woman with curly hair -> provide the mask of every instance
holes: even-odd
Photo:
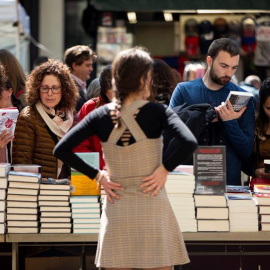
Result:
[[[37,164],[42,166],[42,178],[63,178],[68,177],[70,173],[68,166],[66,166],[59,160],[53,156],[53,150],[57,142],[66,134],[73,124],[73,117],[78,95],[78,91],[70,74],[69,68],[59,60],[51,60],[35,68],[30,74],[26,84],[26,89],[25,100],[27,105],[19,115],[15,131],[15,137],[13,145],[13,164]]]

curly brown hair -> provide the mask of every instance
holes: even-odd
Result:
[[[7,78],[7,77],[4,67],[1,63],[0,61],[0,94],[4,89],[6,84]]]
[[[26,91],[25,98],[26,104],[32,106],[42,99],[40,99],[40,87],[43,80],[44,76],[49,75],[54,75],[60,80],[62,89],[62,96],[61,100],[58,105],[58,109],[65,111],[70,110],[75,110],[77,99],[79,95],[78,90],[70,73],[69,67],[59,60],[50,59],[41,65],[36,67],[31,73],[28,78],[26,84]]]

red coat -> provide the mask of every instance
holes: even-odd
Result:
[[[100,162],[100,169],[105,169],[105,162],[103,158],[102,145],[101,147],[100,139],[96,136],[95,135],[90,137],[79,145],[73,149],[73,152],[99,152]],[[96,104],[100,101],[99,97],[97,98],[91,99],[86,102],[82,107],[79,113],[79,121],[81,121],[85,116],[96,108]],[[103,101],[100,106],[107,104]]]

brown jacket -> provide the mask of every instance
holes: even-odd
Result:
[[[37,164],[42,166],[42,177],[46,178],[49,177],[57,178],[57,158],[53,156],[53,151],[55,144],[46,127],[46,124],[41,116],[38,112],[35,107],[26,106],[21,112],[18,119],[15,131],[15,137],[13,141],[12,156],[12,164]]]

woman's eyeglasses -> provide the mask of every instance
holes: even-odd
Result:
[[[48,93],[51,88],[52,93],[57,94],[61,92],[61,86],[54,85],[50,87],[48,86],[42,86],[40,87],[40,91],[43,93]]]

